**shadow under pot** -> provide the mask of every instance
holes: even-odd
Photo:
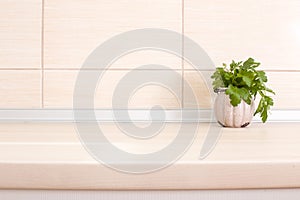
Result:
[[[246,102],[242,100],[241,103],[236,106],[235,107],[231,105],[229,96],[225,92],[227,88],[220,88],[215,90],[217,94],[214,105],[214,110],[215,116],[219,124],[223,126],[224,127],[228,127],[239,128],[248,126],[251,122],[255,111],[255,104],[253,99],[250,106]]]

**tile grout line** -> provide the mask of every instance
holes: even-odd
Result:
[[[42,17],[41,24],[42,22],[41,27],[41,107],[44,108],[44,12],[45,0],[42,0]]]
[[[0,68],[0,71],[17,71],[32,70],[41,70],[40,66],[36,68]]]
[[[91,68],[89,69],[84,69],[84,71],[96,71],[100,70],[109,71],[124,71],[133,70],[129,68],[121,68],[105,69]],[[43,68],[44,71],[76,71],[80,70],[80,68]],[[33,70],[41,70],[41,68],[0,68],[0,71],[16,71]],[[265,72],[270,72],[283,73],[294,72],[299,73],[300,71],[300,70],[280,70],[264,69]],[[136,70],[142,71],[149,70],[156,71],[154,70],[163,71],[182,70],[182,67],[178,68],[172,69],[133,69]],[[212,69],[207,68],[209,69],[203,69],[199,70],[195,69],[184,69],[184,71],[215,71]]]
[[[169,71],[178,70],[182,70],[182,67],[178,68],[171,69],[173,68],[168,69],[152,68],[146,69],[148,68],[143,69],[129,68],[114,68],[110,69],[100,68],[89,68],[83,69],[77,68],[79,69],[73,68],[48,68],[44,70],[49,71],[56,71],[60,70],[69,71],[80,71],[78,70],[87,71],[133,71],[131,70],[140,71]]]
[[[182,47],[180,48],[182,48],[181,57],[181,67],[182,73],[181,90],[181,107],[184,108],[184,80],[185,82],[184,75],[184,0],[182,0],[181,3],[182,3],[181,12],[182,12],[181,15],[181,27],[182,25],[181,29],[182,35],[181,41],[182,39],[181,43]]]

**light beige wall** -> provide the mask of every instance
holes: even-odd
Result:
[[[220,66],[224,62],[228,63],[233,59],[244,60],[250,56],[256,59],[262,63],[262,69],[266,70],[270,81],[269,86],[275,90],[277,94],[274,98],[275,102],[275,107],[279,109],[287,109],[300,108],[298,92],[300,88],[300,19],[300,1],[294,0],[276,0],[272,1],[262,0],[230,0],[226,1],[218,0],[184,0],[184,31],[185,35],[193,39],[204,48],[215,64]],[[193,70],[189,65],[185,65],[184,70],[190,70],[187,75],[193,77],[193,85],[199,88],[199,80]],[[190,107],[196,107],[193,105],[189,105],[188,97],[185,104]],[[201,96],[201,89],[197,89],[197,96]]]
[[[224,62],[228,62],[232,59],[243,60],[250,56],[260,61],[270,80],[270,85],[277,93],[275,100],[275,107],[279,109],[300,108],[298,101],[300,86],[300,66],[300,2],[296,0],[286,0],[267,1],[249,0],[245,1],[233,0],[226,1],[216,0],[134,0],[130,1],[124,0],[111,1],[107,0],[88,1],[84,0],[40,0],[14,1],[2,0],[0,6],[0,108],[72,108],[72,101],[73,89],[78,71],[84,60],[97,46],[114,35],[137,28],[163,28],[182,33],[194,40],[207,52],[217,66]],[[174,82],[175,87],[180,94],[178,100],[173,94],[162,88],[155,86],[148,86],[138,91],[129,102],[129,108],[141,108],[159,104],[167,108],[207,108],[211,107],[207,86],[203,80],[203,75],[207,76],[212,73],[209,65],[201,74],[177,57],[166,53],[151,51],[141,51],[124,56],[114,63],[107,72],[95,95],[96,101],[95,105],[99,108],[110,108],[113,91],[115,86],[122,77],[133,68],[140,65],[153,63],[167,65],[183,76],[187,83],[191,86],[198,99],[198,106],[191,102],[191,95],[187,93],[187,85],[180,81]],[[172,79],[168,72],[149,69],[144,74],[165,73],[167,78]],[[187,45],[181,40],[183,57]],[[87,73],[93,73],[96,66],[91,66]]]
[[[42,2],[39,0],[29,0],[25,1],[11,0],[0,1],[0,108],[40,108],[42,104],[41,99],[42,90],[41,89],[41,79],[42,75],[41,70],[41,52],[42,46],[41,42],[42,30]]]

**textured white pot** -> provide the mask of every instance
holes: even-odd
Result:
[[[246,102],[242,101],[239,105],[235,107],[231,105],[229,96],[225,94],[225,89],[219,89],[221,90],[217,90],[217,96],[215,100],[214,108],[215,116],[219,124],[220,124],[225,127],[234,127],[236,128],[245,127],[250,124],[251,121],[253,117],[253,115],[255,111],[255,105],[253,100],[250,106]]]

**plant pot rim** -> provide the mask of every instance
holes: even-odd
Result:
[[[218,94],[218,93],[222,93],[227,92],[225,91],[229,88],[225,87],[220,87],[222,88],[218,88],[214,89],[214,92]]]

